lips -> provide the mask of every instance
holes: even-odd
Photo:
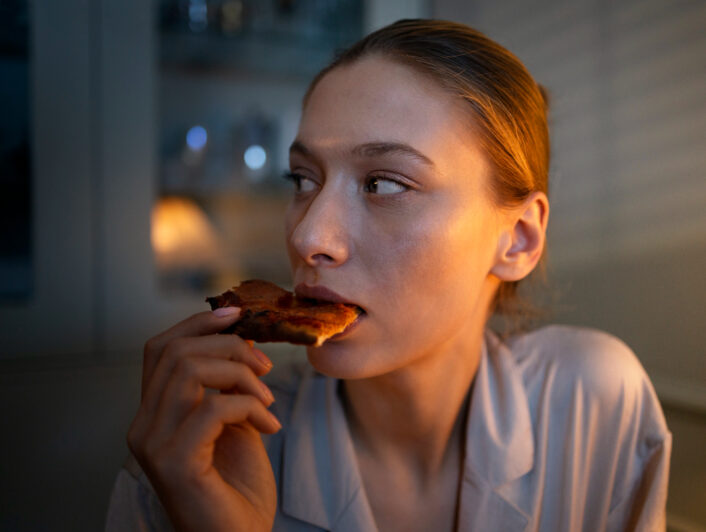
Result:
[[[314,299],[320,301],[327,302],[348,304],[356,306],[363,314],[366,311],[357,303],[347,298],[324,286],[309,286],[303,283],[299,283],[294,290],[296,295],[303,298]]]

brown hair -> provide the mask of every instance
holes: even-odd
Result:
[[[547,121],[547,101],[545,93],[516,56],[478,31],[459,23],[437,20],[412,19],[399,21],[370,34],[343,52],[314,78],[304,98],[305,105],[314,88],[325,75],[337,67],[350,64],[367,55],[383,55],[428,75],[443,87],[467,102],[475,126],[494,172],[491,184],[493,194],[499,207],[517,205],[536,191],[548,192],[549,140]],[[529,307],[520,300],[517,293],[518,281],[501,283],[495,298],[494,311],[505,315],[523,315]]]

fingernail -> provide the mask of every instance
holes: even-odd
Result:
[[[213,314],[217,317],[221,318],[233,316],[240,312],[240,308],[236,307],[221,307],[213,310]]]
[[[268,403],[268,405],[274,402],[275,398],[273,394],[269,388],[264,382],[260,381],[259,380],[260,386],[261,388],[265,398]]]
[[[277,428],[277,430],[280,430],[282,427],[281,423],[279,421],[272,412],[268,410],[267,412],[273,423]]]
[[[261,364],[265,366],[268,369],[272,367],[273,365],[272,361],[260,350],[256,348],[253,348],[253,351],[256,356]]]

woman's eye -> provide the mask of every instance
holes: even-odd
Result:
[[[381,177],[377,177],[373,176],[366,179],[364,187],[365,192],[373,194],[385,195],[401,193],[409,189],[407,186],[397,181]]]
[[[293,183],[297,193],[305,193],[314,191],[319,185],[313,180],[301,174],[293,172],[286,172],[283,177]]]

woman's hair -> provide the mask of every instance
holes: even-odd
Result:
[[[548,172],[550,147],[547,120],[547,101],[545,93],[516,56],[481,33],[465,25],[448,21],[412,19],[399,21],[372,33],[338,55],[336,59],[314,78],[304,98],[305,105],[318,82],[333,69],[350,64],[368,55],[379,55],[399,62],[429,76],[441,86],[466,102],[472,118],[469,124],[477,133],[493,170],[490,186],[497,206],[516,206],[536,191],[548,192]],[[523,303],[517,293],[518,281],[501,283],[495,298],[493,312],[520,318],[531,307]]]

